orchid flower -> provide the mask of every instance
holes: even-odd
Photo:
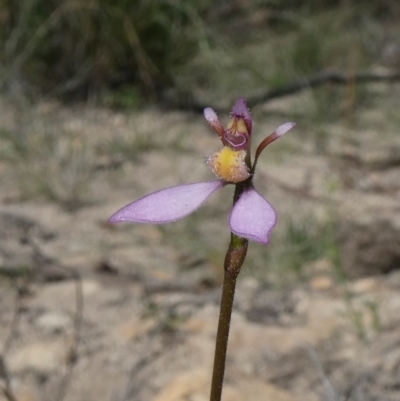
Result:
[[[183,218],[197,210],[214,192],[230,184],[241,185],[242,189],[240,196],[235,202],[230,217],[230,224],[231,232],[242,238],[265,244],[269,244],[269,235],[277,220],[276,212],[269,202],[254,188],[252,180],[254,175],[258,159],[265,147],[289,131],[295,124],[290,122],[283,124],[261,142],[256,151],[254,162],[251,163],[250,147],[253,122],[250,112],[244,99],[239,97],[232,109],[230,121],[226,129],[221,124],[214,110],[210,108],[204,109],[204,115],[207,121],[219,136],[223,146],[220,150],[209,157],[207,163],[218,179],[211,181],[194,183],[166,188],[143,197],[125,206],[112,215],[108,222],[114,223],[125,222],[134,222],[156,224],[173,222]]]

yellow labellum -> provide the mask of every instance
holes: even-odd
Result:
[[[214,173],[220,178],[226,181],[236,183],[244,181],[250,176],[249,170],[244,160],[246,155],[246,150],[240,150],[236,151],[225,145],[219,152],[217,152],[208,158],[208,163]]]

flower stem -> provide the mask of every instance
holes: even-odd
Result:
[[[211,388],[210,401],[220,401],[221,399],[225,369],[226,358],[232,310],[236,285],[236,280],[247,253],[248,241],[232,233],[228,250],[226,254],[224,265],[224,280],[222,290],[219,319],[216,340],[215,353]],[[234,204],[238,199],[243,190],[243,186],[237,185],[234,198]]]
[[[226,356],[232,308],[236,283],[236,277],[231,276],[227,271],[225,273],[222,296],[221,301],[220,314],[217,334],[215,352],[214,364],[211,389],[210,401],[220,401],[221,399],[225,367]]]

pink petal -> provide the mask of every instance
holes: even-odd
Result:
[[[289,123],[285,123],[280,126],[271,134],[264,139],[257,148],[256,151],[255,157],[252,170],[255,171],[255,168],[259,157],[263,150],[270,144],[282,136],[296,125],[296,124],[292,122],[287,122]]]
[[[262,244],[269,244],[269,235],[277,220],[276,212],[267,200],[256,191],[253,186],[249,186],[240,197],[233,208],[230,219],[230,226],[233,233],[241,237],[249,240],[253,240]]]
[[[137,200],[120,209],[110,217],[109,222],[113,223],[124,222],[133,222],[150,223],[155,224],[172,222],[180,219],[194,212],[212,193],[226,185],[224,181],[218,180],[217,181],[203,182],[172,187],[155,192]]]
[[[275,131],[277,137],[281,137],[282,136],[296,125],[296,124],[292,122],[288,122],[279,126]]]
[[[221,138],[222,140],[225,132],[225,130],[219,120],[217,115],[213,109],[208,107],[209,108],[204,109],[204,115],[207,121],[210,125],[217,133]]]
[[[235,103],[231,111],[231,115],[232,117],[236,117],[243,118],[245,121],[249,133],[251,136],[253,122],[251,114],[246,102],[244,98],[240,97]]]

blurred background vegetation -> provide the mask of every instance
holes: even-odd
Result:
[[[383,28],[400,19],[400,4],[395,0],[310,0],[301,2],[292,0],[213,0],[186,1],[179,0],[0,0],[0,83],[3,90],[22,91],[30,95],[53,96],[66,101],[93,99],[117,106],[134,106],[149,102],[159,102],[168,94],[180,98],[191,97],[202,98],[211,92],[213,97],[221,98],[228,93],[234,97],[238,93],[245,94],[260,89],[260,81],[267,87],[276,87],[292,78],[310,74],[328,68],[340,68],[346,72],[368,68],[387,53],[391,56],[399,49],[390,48],[393,33]]]

